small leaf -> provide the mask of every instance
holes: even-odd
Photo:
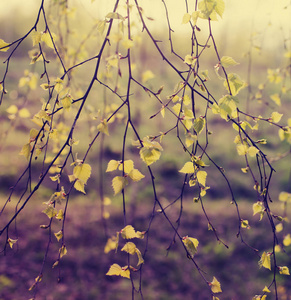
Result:
[[[253,204],[253,215],[258,214],[256,213],[261,213],[263,210],[262,202],[259,201]]]
[[[112,19],[119,19],[123,21],[126,19],[118,13],[116,12],[111,12],[107,14],[105,18]]]
[[[278,106],[281,106],[281,100],[279,94],[275,93],[277,94],[274,94],[270,95],[271,100],[275,102]]]
[[[18,240],[19,239],[14,239],[8,238],[8,241],[10,248],[13,248],[13,246]]]
[[[206,120],[205,122],[205,118],[201,117],[197,118],[196,118],[193,123],[193,127],[197,134],[198,134],[202,131],[205,126]]]
[[[252,146],[248,148],[247,153],[249,156],[254,157],[259,153],[259,149],[253,146]]]
[[[263,253],[259,262],[258,263],[260,268],[263,267],[268,269],[271,270],[271,266],[270,253],[263,252]]]
[[[10,48],[5,46],[7,46],[10,44],[6,43],[3,39],[0,39],[0,46],[0,51],[5,52]],[[5,48],[2,47],[6,47],[6,48]],[[2,50],[1,48],[2,48],[3,48]]]
[[[225,68],[229,68],[228,67],[237,65],[240,63],[238,63],[232,58],[228,56],[223,56],[220,61],[221,65]]]
[[[124,168],[124,172],[127,174],[131,172],[134,168],[134,164],[132,160],[125,160],[124,162],[119,165],[119,169],[121,172]]]
[[[196,171],[195,170],[193,162],[186,162],[182,168],[182,169],[178,171],[181,173],[188,174],[192,174]]]
[[[77,180],[76,181],[74,184],[74,188],[78,191],[82,192],[82,193],[86,194],[85,189],[85,185],[83,181]]]
[[[7,113],[12,114],[17,114],[18,110],[18,107],[17,106],[13,104],[14,105],[11,105],[6,109]]]
[[[63,234],[62,230],[58,231],[60,232],[54,233],[54,234],[58,241],[60,241],[61,238],[62,240]]]
[[[220,282],[214,277],[213,276],[213,281],[210,283],[211,289],[213,293],[218,293],[222,292]]]
[[[249,224],[249,221],[247,220],[241,220],[241,227],[243,228],[250,229],[251,228]]]
[[[127,266],[122,268],[117,264],[113,264],[113,266],[112,264],[109,270],[106,274],[106,275],[111,276],[119,276],[127,278],[131,279],[130,278],[130,272]]]
[[[286,246],[286,247],[291,245],[291,235],[289,234],[288,234],[284,237],[283,241],[283,245]]]
[[[45,213],[48,217],[48,218],[52,218],[56,216],[57,215],[57,211],[53,206],[49,205],[48,205],[46,209],[41,212]]]
[[[114,236],[110,238],[109,237],[104,248],[104,253],[108,253],[112,250],[117,250],[118,245],[118,241],[116,237]]]
[[[28,160],[30,156],[31,152],[31,147],[30,143],[25,144],[22,148],[22,149],[19,154],[25,156],[26,159]]]
[[[145,71],[142,75],[142,82],[145,83],[149,80],[154,78],[155,76],[151,70],[149,70]]]
[[[102,120],[100,124],[97,126],[97,130],[98,130],[103,133],[109,136],[109,132],[107,122],[106,120]]]
[[[185,236],[182,240],[187,249],[187,252],[188,250],[190,256],[191,256],[192,259],[197,252],[197,250],[199,243],[200,242],[196,239],[191,237]]]
[[[33,41],[33,46],[34,46],[40,43],[42,34],[40,32],[34,31],[31,33],[32,43]]]
[[[115,160],[110,160],[108,163],[107,167],[106,172],[111,172],[115,170],[117,170],[118,166],[119,166],[120,162]]]
[[[207,172],[203,171],[198,171],[196,175],[197,177],[198,182],[202,185],[205,186],[206,186],[206,182]]]
[[[262,291],[265,292],[270,293],[271,292],[267,286],[266,285]]]
[[[45,42],[46,45],[51,48],[54,49],[54,45],[51,37],[49,33],[50,32],[46,32],[42,33],[41,37],[41,41]],[[53,40],[56,37],[55,34],[52,33]]]
[[[128,182],[127,178],[126,178],[122,176],[117,176],[115,177],[114,177],[112,181],[112,185],[114,192],[115,196],[116,195],[121,192],[128,183]]]
[[[121,250],[122,251],[124,251],[132,255],[134,255],[136,252],[136,246],[135,244],[131,242],[127,242]]]
[[[290,275],[289,270],[290,269],[286,266],[282,266],[284,267],[278,267],[279,271],[280,274],[285,275]]]
[[[64,245],[59,249],[60,257],[61,258],[65,255],[67,254],[67,249],[65,245]]]
[[[281,119],[283,115],[284,114],[281,114],[277,112],[273,112],[271,115],[271,121],[274,123],[278,123]]]
[[[141,179],[145,177],[139,170],[135,169],[134,169],[129,172],[131,173],[128,173],[128,175],[133,181],[137,182],[141,180]]]
[[[85,184],[86,184],[88,179],[90,178],[91,174],[91,166],[88,164],[84,164],[86,163],[82,164],[81,164],[74,167],[73,174],[74,176]]]
[[[138,257],[138,262],[137,266],[138,266],[144,263],[144,260],[140,251],[137,247],[136,250],[135,250]]]
[[[185,13],[182,20],[182,24],[186,24],[190,21],[191,17],[192,16],[188,13]]]
[[[137,238],[138,236],[135,230],[132,225],[128,225],[121,230],[121,234],[124,239],[130,239]]]

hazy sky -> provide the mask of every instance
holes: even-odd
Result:
[[[233,31],[237,29],[239,30],[250,31],[251,26],[258,31],[266,28],[269,23],[271,23],[274,37],[278,34],[278,27],[284,27],[285,35],[290,38],[291,32],[291,23],[290,19],[291,13],[291,7],[290,0],[225,0],[226,7],[223,19],[213,26],[215,30],[227,29]],[[16,15],[20,14],[27,15],[31,13],[36,12],[41,0],[0,0],[0,17],[4,15]],[[115,0],[95,0],[92,4],[90,0],[69,0],[68,3],[78,3],[82,8],[87,10],[88,15],[92,17],[104,17],[104,15],[112,10]],[[185,12],[185,0],[165,0],[169,10],[169,13],[173,27],[177,30],[182,27],[181,23],[182,17]],[[140,5],[145,9],[147,15],[151,16],[157,20],[163,18],[164,14],[163,6],[161,0],[139,0]],[[193,11],[195,0],[188,0],[189,6],[189,12]],[[287,9],[283,9],[286,5]],[[121,3],[126,2],[122,0]],[[0,34],[1,36],[1,27]]]

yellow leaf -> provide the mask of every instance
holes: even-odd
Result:
[[[97,126],[97,130],[98,130],[103,133],[109,136],[108,125],[106,120],[102,120],[100,124]]]
[[[198,171],[196,175],[197,177],[198,182],[202,185],[205,186],[206,186],[206,182],[207,172],[203,171]]]
[[[62,209],[61,208],[56,216],[56,219],[61,220],[63,220],[64,216],[64,213]]]
[[[270,293],[271,292],[266,285],[262,291],[265,292]]]
[[[277,112],[273,112],[271,115],[271,121],[274,123],[278,123],[281,119],[283,115],[284,114],[281,114]]]
[[[138,266],[144,263],[144,260],[140,251],[137,247],[135,251],[138,257],[138,262],[137,266]]]
[[[46,45],[51,48],[54,49],[54,45],[51,37],[49,33],[50,32],[46,32],[42,33],[41,37],[41,41],[45,42]],[[52,33],[52,36],[55,41],[55,36],[56,38],[55,34]]]
[[[85,189],[85,185],[83,181],[77,180],[76,181],[74,184],[74,188],[78,191],[82,192],[82,193],[86,194],[84,187]]]
[[[13,246],[18,240],[19,239],[14,239],[8,238],[8,241],[10,248],[13,248]]]
[[[256,213],[261,213],[263,210],[262,202],[259,201],[253,204],[253,215],[258,214]]]
[[[91,174],[91,166],[88,164],[81,164],[74,167],[73,174],[75,177],[76,178],[80,180],[86,184],[88,179],[90,178]]]
[[[114,236],[110,237],[112,238],[108,238],[107,242],[104,249],[104,253],[108,253],[112,250],[116,250],[118,246],[118,241],[116,237]]]
[[[221,65],[225,68],[229,68],[228,67],[237,65],[240,63],[238,63],[232,58],[228,56],[223,56],[220,61]]]
[[[133,41],[129,39],[126,39],[122,41],[122,45],[125,49],[129,49],[133,47],[134,46],[134,42]]]
[[[258,263],[260,268],[263,267],[268,269],[271,270],[271,266],[270,253],[263,252],[263,253],[259,262]]]
[[[200,12],[198,11],[194,11],[191,16],[193,23],[194,27],[196,25]]]
[[[258,154],[256,153],[259,153],[259,149],[253,146],[252,146],[247,149],[247,153],[250,157],[254,157]]]
[[[195,168],[193,162],[186,162],[182,168],[182,169],[178,171],[185,174],[193,174],[195,172]]]
[[[49,205],[47,205],[46,209],[41,212],[45,213],[48,217],[48,218],[52,218],[57,215],[57,211],[53,206]]]
[[[31,147],[30,143],[26,144],[22,147],[22,149],[19,154],[22,155],[24,155],[27,160],[29,159],[31,151]]]
[[[17,106],[13,104],[14,105],[10,105],[6,110],[9,114],[17,114],[18,110]]]
[[[272,100],[279,106],[281,106],[281,100],[279,94],[275,93],[277,94],[270,95],[271,100]]]
[[[220,282],[214,277],[213,276],[213,281],[210,283],[211,289],[213,293],[218,293],[222,292]]]
[[[160,156],[161,156],[161,152],[157,149],[151,148],[153,149],[143,147],[143,148],[140,149],[140,156],[143,161],[149,166],[150,165],[158,160],[159,160]]]
[[[151,79],[153,79],[155,76],[151,70],[149,70],[145,71],[142,75],[142,82],[144,83]]]
[[[40,43],[42,34],[40,32],[34,31],[31,33],[32,43],[33,41],[33,46],[34,46]]]
[[[248,220],[241,220],[241,227],[243,228],[250,229],[250,226]]]
[[[121,234],[124,239],[129,239],[138,238],[138,235],[133,227],[134,226],[128,225],[121,230]]]
[[[280,192],[279,197],[279,201],[286,202],[287,202],[291,203],[291,193],[290,193],[283,191],[284,192]]]
[[[67,95],[61,99],[61,102],[64,109],[68,111],[70,110],[72,102],[72,98],[68,95]]]
[[[238,155],[246,155],[248,150],[248,146],[244,144],[239,144],[241,145],[237,145],[236,150],[237,148]]]
[[[188,13],[185,13],[182,20],[182,24],[186,24],[190,21],[191,17],[192,16]]]
[[[283,243],[285,247],[286,245],[286,247],[291,245],[291,235],[289,234],[287,234],[284,238]]]
[[[200,242],[196,239],[191,237],[185,236],[182,240],[187,249],[188,252],[192,259],[197,252],[197,250],[199,243]]]
[[[54,234],[58,241],[60,241],[61,238],[62,240],[63,234],[62,230],[58,231],[60,232],[54,233]]]
[[[121,192],[128,183],[128,182],[127,178],[126,178],[122,176],[117,176],[115,177],[114,177],[112,181],[112,185],[114,192],[115,196],[116,195]]]
[[[136,252],[136,246],[135,244],[131,242],[127,242],[121,250],[122,251],[124,251],[132,255],[134,255]]]
[[[120,162],[115,160],[110,160],[108,163],[107,167],[106,172],[111,172],[115,170],[117,170],[118,166],[119,166]]]
[[[23,108],[19,110],[19,116],[22,118],[29,118],[31,115],[28,109],[24,108]]]
[[[197,118],[196,118],[193,123],[193,127],[197,134],[198,134],[202,131],[205,126],[206,120],[205,122],[205,118],[201,117]]]
[[[116,276],[121,276],[126,278],[130,278],[130,272],[128,268],[129,267],[125,267],[121,268],[118,264],[114,264],[110,266],[110,268],[106,274],[106,275],[111,276],[115,275]]]
[[[124,162],[119,165],[119,170],[122,171],[124,167],[124,172],[127,174],[131,172],[134,168],[134,164],[132,160],[125,160]]]
[[[59,249],[60,257],[61,258],[65,255],[67,254],[67,249],[65,245],[64,245]]]
[[[10,48],[8,47],[5,46],[10,45],[3,40],[4,39],[0,39],[0,46],[0,51],[5,52]],[[7,48],[5,48],[2,47],[6,47]],[[2,48],[3,48],[2,50],[1,48]]]
[[[188,55],[185,56],[184,63],[189,65],[193,67],[194,67],[197,60],[197,57],[193,56],[188,54]]]
[[[145,177],[139,170],[135,169],[131,170],[128,174],[131,179],[136,182],[141,180],[141,179]]]
[[[289,270],[290,269],[286,266],[282,266],[284,267],[278,267],[279,269],[279,273],[283,275],[290,275]]]

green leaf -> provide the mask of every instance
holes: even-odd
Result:
[[[114,191],[114,195],[116,195],[121,192],[128,183],[128,182],[127,178],[126,178],[122,176],[117,176],[113,178],[112,182],[112,186]]]
[[[206,182],[207,172],[203,171],[198,171],[196,175],[197,177],[198,182],[202,185],[205,186],[206,186]]]
[[[226,80],[224,81],[224,85],[228,91],[228,92],[232,94],[232,96],[236,96],[238,94],[240,90],[247,86],[247,85],[239,76],[239,75],[233,73],[229,73],[231,74],[228,74],[228,81]],[[229,87],[230,87],[230,90],[232,91],[229,91]],[[228,85],[229,82],[229,86]]]
[[[247,154],[252,157],[254,157],[259,153],[259,149],[253,146],[249,147],[247,150]]]
[[[191,257],[192,259],[197,252],[197,250],[199,243],[199,241],[197,239],[190,237],[186,236],[182,238],[182,240],[187,249],[188,252]]]
[[[220,61],[221,65],[225,68],[229,68],[228,67],[237,65],[240,63],[238,63],[232,58],[228,56],[223,56]]]
[[[179,170],[180,173],[189,174],[193,174],[195,172],[195,168],[193,162],[186,162],[182,168],[182,169]]]
[[[205,122],[205,118],[201,117],[197,118],[193,121],[193,127],[197,134],[198,134],[204,129],[206,121]]]
[[[270,255],[272,254],[264,252],[263,253],[259,262],[258,263],[260,268],[263,267],[268,269],[271,270],[271,264]]]
[[[253,209],[253,216],[257,214],[257,213],[261,213],[263,210],[262,202],[258,201],[259,202],[254,203],[252,207]]]
[[[130,278],[130,272],[127,266],[123,267],[123,268],[118,265],[118,264],[115,264],[111,265],[109,270],[106,274],[106,275],[111,276],[119,276],[123,277],[131,279]]]
[[[222,292],[221,287],[221,285],[219,281],[214,277],[213,278],[213,279],[211,283],[210,282],[211,289],[213,293],[218,293]]]

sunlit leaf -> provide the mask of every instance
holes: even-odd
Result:
[[[91,166],[88,164],[84,164],[86,163],[82,164],[81,164],[74,167],[73,174],[75,177],[81,181],[86,184],[88,179],[90,178],[91,174]]]
[[[130,239],[137,238],[137,234],[135,230],[132,225],[128,225],[121,230],[121,234],[124,239]]]
[[[34,46],[40,43],[42,35],[40,32],[34,31],[31,33],[32,43],[33,41],[33,46]]]
[[[61,258],[65,255],[67,254],[67,249],[65,245],[64,245],[59,249],[60,257]]]
[[[115,196],[116,195],[121,192],[128,183],[128,181],[126,177],[121,176],[118,176],[114,177],[112,181],[112,185],[114,192]]]
[[[54,234],[57,240],[60,241],[61,238],[62,240],[63,234],[62,230],[58,231],[60,232],[54,233]]]
[[[211,283],[210,282],[211,289],[213,293],[218,293],[222,292],[221,287],[221,285],[219,281],[214,277],[213,278],[213,279]]]
[[[74,188],[78,191],[82,192],[82,193],[86,194],[85,190],[85,186],[84,182],[80,180],[76,180],[76,182],[74,184]]]
[[[3,39],[0,39],[0,51],[5,52],[10,48],[8,47],[5,46],[7,46],[10,44],[6,43]],[[5,47],[7,47],[6,48],[2,48]]]
[[[136,169],[132,169],[128,174],[128,175],[132,180],[136,182],[141,180],[141,179],[145,177],[140,171]]]
[[[131,279],[130,278],[130,272],[127,266],[122,268],[118,264],[115,264],[111,265],[109,270],[106,274],[106,275],[111,276],[119,276],[127,278]]]
[[[206,182],[207,172],[203,171],[198,171],[196,175],[197,177],[198,182],[202,185],[205,186],[206,186]]]
[[[197,252],[197,250],[199,243],[200,242],[196,239],[191,237],[185,236],[182,240],[187,249],[188,252],[192,259]]]
[[[127,242],[121,250],[122,251],[124,251],[132,255],[134,255],[136,252],[136,246],[135,244],[131,242]]]
[[[286,247],[291,245],[291,235],[289,234],[288,234],[284,237],[283,241],[283,245],[286,246]]]
[[[191,17],[192,16],[188,13],[186,13],[183,15],[182,24],[186,24],[190,21]]]
[[[146,70],[148,71],[143,72],[142,77],[142,82],[145,83],[149,80],[154,78],[155,76],[151,70]]]
[[[279,95],[280,94],[275,93],[277,94],[274,94],[270,95],[271,100],[275,102],[278,106],[281,106],[281,99]]]
[[[231,57],[227,56],[223,56],[220,61],[221,65],[225,68],[229,68],[228,67],[237,65],[240,63],[238,63]]]
[[[193,127],[197,134],[198,134],[202,131],[205,126],[206,120],[205,122],[205,118],[201,117],[197,118],[193,121]]]
[[[7,240],[10,247],[11,248],[13,248],[13,246],[18,240],[19,239],[14,239],[8,238],[8,240]]]
[[[98,126],[97,125],[97,130],[98,130],[103,133],[109,136],[109,134],[108,125],[106,120],[102,120]]]
[[[195,170],[193,162],[186,162],[182,168],[182,169],[179,170],[180,173],[188,174],[192,174],[196,171]]]
[[[285,275],[290,275],[289,270],[290,269],[286,266],[282,266],[284,267],[278,267],[279,271],[280,274]]]
[[[281,114],[277,112],[272,112],[271,117],[271,121],[274,123],[278,123],[281,119],[283,115],[284,114]]]
[[[261,257],[261,258],[258,263],[260,268],[263,267],[268,269],[271,270],[271,264],[270,253],[263,252],[262,256]]]

